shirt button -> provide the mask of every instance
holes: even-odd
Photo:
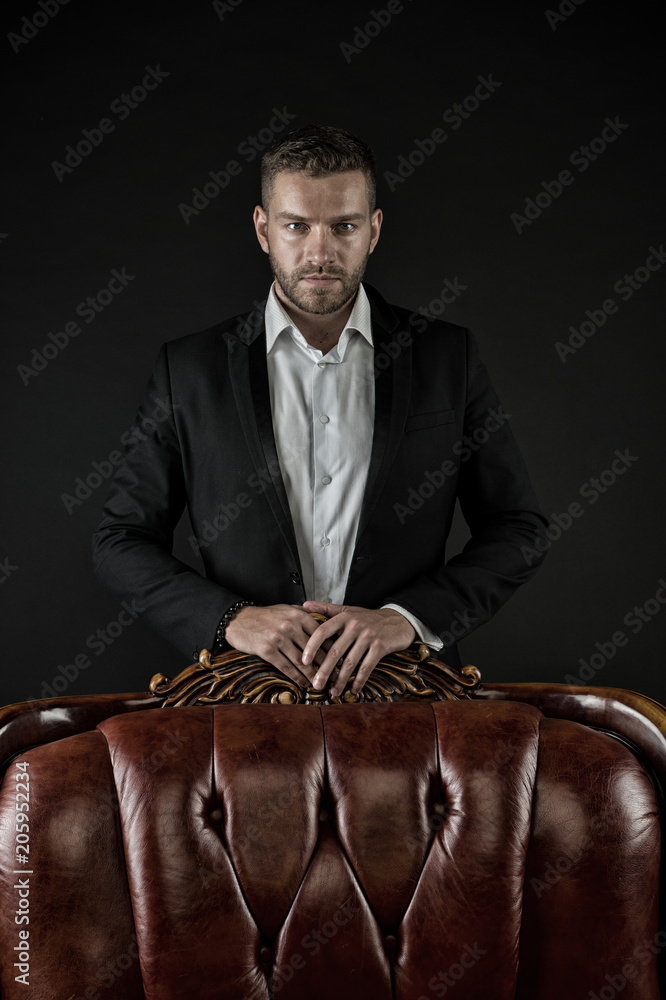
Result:
[[[329,545],[331,541],[329,537],[325,535],[321,537],[321,543],[324,547]]]
[[[300,575],[296,572],[292,572],[290,577],[293,584],[300,584],[301,580]]]
[[[321,416],[320,414],[319,421],[323,424],[324,424],[328,423],[330,419],[326,414],[322,414]]]
[[[330,484],[332,480],[330,476],[323,476],[321,480],[322,484],[326,485]]]
[[[322,362],[318,362],[317,365],[320,369],[322,369],[326,367],[326,363]]]

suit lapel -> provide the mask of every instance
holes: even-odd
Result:
[[[411,336],[405,336],[397,315],[379,293],[364,281],[364,287],[370,300],[375,358],[374,366],[375,380],[375,416],[371,456],[356,536],[355,555],[370,521],[372,513],[388,476],[404,428],[411,392]],[[402,331],[404,344],[396,339]]]
[[[226,335],[229,352],[229,369],[236,403],[244,431],[248,449],[261,483],[265,485],[265,495],[292,556],[294,566],[300,568],[300,563],[294,528],[284,483],[281,475],[273,431],[266,357],[265,328],[263,310],[256,310],[245,323],[238,334],[231,333]]]

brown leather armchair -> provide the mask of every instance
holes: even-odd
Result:
[[[662,786],[666,770],[666,711],[658,704],[632,691],[552,685],[488,684],[464,699],[410,692],[401,701],[305,704],[222,703],[184,707],[149,693],[61,698],[12,706],[0,711],[0,996],[36,1000],[173,1000],[177,998],[369,1000],[481,1000],[602,1000],[659,998],[659,966],[666,939],[659,917]]]

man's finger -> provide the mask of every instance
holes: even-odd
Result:
[[[346,685],[351,674],[353,673],[362,657],[366,647],[358,639],[348,650],[345,656],[339,664],[339,670],[337,678],[332,684],[331,688],[331,692],[334,696],[340,694]],[[330,673],[332,677],[332,671],[327,670],[328,664],[326,663],[319,668],[313,682],[314,688],[319,688],[321,680]]]
[[[332,603],[316,601],[305,601],[302,607],[307,612],[313,612],[327,615],[329,618],[342,612],[346,606]]]
[[[318,667],[312,684],[318,689],[322,689],[328,682],[330,676],[335,668],[339,668],[340,672],[345,672],[345,666],[348,660],[352,660],[350,669],[346,670],[346,677],[353,669],[362,652],[363,647],[359,646],[355,653],[353,653],[355,638],[344,634],[337,637],[334,643],[330,648],[322,664]]]
[[[313,660],[317,650],[340,631],[341,626],[332,619],[331,620],[318,624],[316,629],[311,635],[303,650],[302,661],[303,665],[307,665]],[[338,659],[341,654],[338,654]]]
[[[312,685],[312,679],[308,677],[298,668],[283,654],[279,651],[276,651],[267,662],[283,674],[301,687],[308,687]]]
[[[350,690],[354,693],[358,693],[363,687],[381,658],[375,655],[371,655],[369,650],[357,666],[356,676]]]
[[[302,665],[301,660],[301,648],[297,643],[285,637],[278,648],[274,650],[271,657],[267,661],[298,682],[302,679],[306,681],[308,685],[312,684],[316,669],[315,665]],[[285,663],[290,663],[293,673],[285,669]]]

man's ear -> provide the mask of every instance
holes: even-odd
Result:
[[[269,253],[267,230],[268,220],[266,211],[261,205],[257,205],[254,210],[253,219],[257,238],[264,252]]]
[[[371,216],[371,239],[369,253],[373,252],[378,241],[383,219],[383,214],[381,209],[375,209]]]

